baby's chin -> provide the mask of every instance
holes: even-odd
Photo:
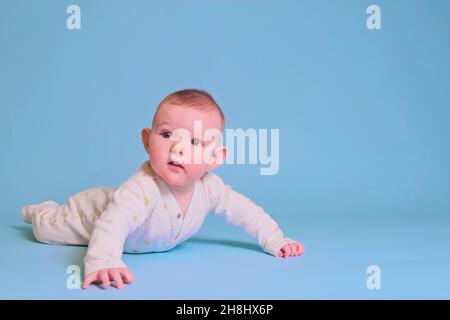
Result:
[[[190,185],[194,182],[187,178],[185,174],[181,173],[175,173],[168,171],[170,172],[166,172],[160,177],[170,186],[172,186],[180,188],[186,187]]]

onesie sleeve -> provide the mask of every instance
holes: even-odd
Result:
[[[85,276],[100,269],[120,267],[127,267],[121,259],[125,241],[128,235],[139,227],[153,210],[152,206],[154,197],[155,184],[153,178],[138,172],[118,188],[115,191],[111,197],[109,204],[97,220],[89,242],[87,252],[84,259],[85,269]]]
[[[224,184],[220,177],[210,172],[204,175],[204,179],[210,203],[210,210],[216,214],[223,215],[228,223],[242,228],[250,235],[257,240],[264,251],[275,256],[284,245],[295,241],[284,237],[283,233],[276,222],[260,206],[256,205],[253,201],[241,194],[235,191],[229,186]]]

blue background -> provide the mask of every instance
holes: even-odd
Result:
[[[131,1],[24,1],[0,0],[0,70],[1,218],[0,269],[3,276],[0,298],[44,298],[245,299],[314,299],[341,298],[371,299],[450,298],[450,81],[450,3],[446,1]],[[123,290],[68,290],[66,268],[71,264],[82,265],[83,247],[50,246],[35,242],[29,227],[19,219],[20,206],[51,199],[62,203],[73,193],[96,186],[117,186],[136,170],[146,156],[140,141],[140,129],[150,125],[155,107],[164,96],[173,91],[191,87],[209,90],[225,111],[228,128],[280,128],[280,173],[261,177],[258,165],[228,165],[216,170],[226,182],[264,207],[280,224],[285,234],[306,244],[305,256],[284,260],[264,254],[254,240],[217,217],[209,217],[199,235],[168,253],[125,256],[125,261],[134,272],[137,282]],[[66,29],[66,8],[72,3],[81,7],[81,30]],[[373,263],[381,268],[381,290],[366,289],[366,268]],[[380,5],[382,30],[368,30],[366,8],[372,4]]]

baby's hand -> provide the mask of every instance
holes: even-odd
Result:
[[[304,253],[304,247],[301,243],[297,242],[292,242],[285,245],[279,250],[278,255],[280,257],[286,258],[290,256],[298,256]]]
[[[117,288],[120,289],[124,287],[124,283],[131,283],[133,280],[133,276],[131,272],[128,268],[107,268],[105,269],[99,270],[91,273],[85,278],[82,287],[83,289],[87,289],[91,283],[96,283],[100,282],[101,288],[106,289],[111,283],[112,280]]]

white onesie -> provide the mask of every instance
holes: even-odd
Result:
[[[248,198],[234,191],[216,174],[209,172],[196,181],[192,199],[184,217],[174,196],[165,182],[152,169],[149,161],[145,161],[139,170],[117,189],[99,188],[86,190],[70,197],[67,204],[62,205],[49,201],[36,205],[29,205],[22,208],[22,218],[33,225],[33,231],[38,241],[54,244],[62,244],[89,245],[85,258],[85,275],[104,268],[126,267],[121,258],[123,252],[137,253],[165,251],[190,238],[199,230],[208,212],[221,213],[230,224],[241,227],[249,234],[256,239],[265,252],[275,255],[286,244],[294,241],[284,237],[276,222],[260,207],[255,204]]]

